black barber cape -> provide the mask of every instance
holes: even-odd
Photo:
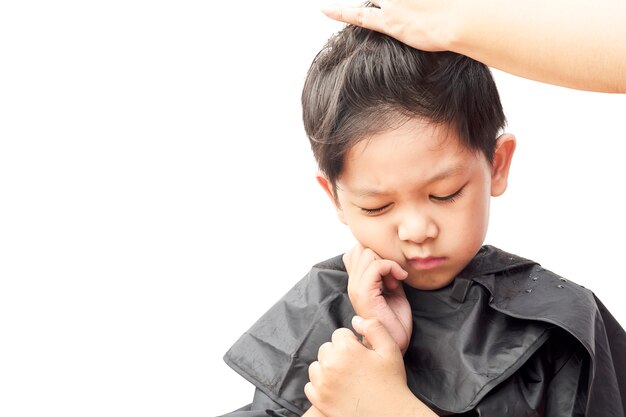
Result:
[[[433,291],[422,291],[404,286],[413,312],[414,328],[410,344],[404,357],[408,385],[412,392],[439,415],[491,416],[496,417],[549,416],[626,417],[626,333],[592,292],[545,269],[536,263],[485,245],[449,287]],[[347,295],[347,274],[340,255],[317,265],[248,330],[223,357],[226,363],[256,387],[253,402],[242,409],[229,413],[229,417],[291,416],[303,414],[310,405],[302,389],[308,381],[308,365],[316,359],[319,346],[329,340],[333,331],[341,327],[351,328],[350,322],[355,313]]]

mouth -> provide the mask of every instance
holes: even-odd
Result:
[[[446,257],[434,257],[428,256],[430,257],[419,258],[421,257],[409,258],[408,262],[414,269],[421,270],[428,270],[433,269],[441,265],[445,261]]]

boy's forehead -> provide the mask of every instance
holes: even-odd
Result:
[[[343,187],[342,190],[347,191],[357,197],[370,197],[383,196],[391,193],[394,191],[396,183],[388,183],[365,176],[361,176],[345,184],[340,181]],[[418,178],[412,177],[406,177],[404,182],[410,186],[420,186],[428,184],[432,184],[449,179],[465,175],[470,169],[467,164],[459,163],[458,165],[429,169],[425,170],[423,174],[418,176]]]
[[[447,156],[458,157],[471,151],[464,146],[457,132],[447,124],[433,122],[416,117],[404,120],[400,123],[374,131],[356,140],[346,154],[346,161],[355,162],[360,159],[379,156],[387,154],[391,154],[400,148],[410,156],[412,150],[423,158]]]
[[[340,181],[350,192],[362,195],[382,194],[390,187],[401,186],[424,185],[465,174],[478,159],[476,152],[467,150],[455,136],[450,134],[448,129],[442,130],[433,125],[423,129],[415,129],[409,126],[405,129],[391,130],[370,137],[361,141],[352,148],[346,157],[344,168]]]

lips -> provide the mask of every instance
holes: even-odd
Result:
[[[409,264],[414,268],[420,270],[426,270],[433,269],[441,265],[445,261],[446,257],[415,257],[408,260]]]

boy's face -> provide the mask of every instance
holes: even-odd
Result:
[[[419,289],[436,289],[446,286],[470,261],[482,245],[487,231],[490,197],[502,194],[506,188],[511,158],[515,147],[515,138],[509,134],[499,137],[493,165],[489,164],[483,154],[470,151],[461,146],[455,132],[443,126],[425,123],[419,119],[412,119],[399,127],[384,131],[359,142],[346,155],[343,172],[337,182],[336,201],[329,183],[322,175],[317,178],[333,201],[342,222],[349,226],[353,234],[362,245],[371,249],[383,258],[393,260],[408,272],[407,284]]]

